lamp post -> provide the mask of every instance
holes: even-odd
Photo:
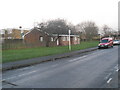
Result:
[[[71,39],[70,38],[71,30],[67,31],[69,32],[69,49],[71,52]]]
[[[22,26],[19,26],[19,28],[21,31],[21,39],[23,39],[23,33]]]

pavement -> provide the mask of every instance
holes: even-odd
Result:
[[[117,79],[118,71],[118,48],[116,45],[115,47],[107,49],[100,49],[90,52],[86,52],[89,54],[83,53],[85,54],[81,56],[81,54],[74,55],[70,57],[64,58],[60,58],[59,60],[51,61],[47,62],[20,68],[11,70],[8,70],[2,73],[2,87],[5,88],[118,88],[118,77]]]
[[[74,51],[66,53],[54,55],[41,57],[29,59],[18,61],[13,62],[5,63],[2,64],[2,71],[4,71],[18,68],[23,67],[29,66],[41,63],[42,62],[50,61],[59,59],[73,56],[74,55],[80,54],[83,53],[92,51],[97,50],[97,47],[93,47],[95,48],[90,48],[82,50]]]

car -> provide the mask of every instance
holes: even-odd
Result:
[[[114,40],[113,43],[113,45],[120,45],[120,40]]]
[[[113,39],[111,38],[102,38],[104,39],[100,40],[100,43],[98,45],[98,49],[104,48],[113,47]]]

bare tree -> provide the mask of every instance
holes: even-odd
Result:
[[[48,24],[45,30],[46,30],[46,32],[54,34],[67,34],[68,33],[68,29],[69,29],[67,25],[65,20],[63,19],[54,19],[56,20],[51,20],[47,22]]]
[[[96,24],[94,23],[96,22],[88,21],[87,22],[83,22],[77,25],[76,28],[77,26],[77,31],[81,33],[83,36],[84,34],[84,37],[88,40],[92,39],[92,38],[97,36],[98,34],[98,30],[99,30]]]
[[[57,19],[53,20],[50,20],[46,22],[39,23],[38,26],[41,30],[49,33],[50,34],[68,34],[68,30],[70,29],[74,35],[75,31],[76,32],[75,26],[73,24],[69,23],[67,23],[67,21],[63,19]]]
[[[104,24],[102,28],[104,35],[105,36],[111,36],[113,33],[112,27],[111,29],[109,26],[105,25]]]
[[[67,23],[67,21],[63,19],[57,19],[53,20],[50,20],[46,22],[42,23],[44,22],[38,24],[38,25],[40,29],[41,30],[46,32],[52,35],[55,34],[57,35],[57,38],[54,40],[57,40],[58,39],[60,34],[68,34],[68,30],[70,29],[71,30],[71,34],[76,34],[75,31],[76,33],[75,26],[73,24],[69,23]]]

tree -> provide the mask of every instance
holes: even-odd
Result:
[[[77,31],[80,33],[84,35],[84,36],[87,40],[94,39],[92,38],[98,36],[98,30],[99,30],[96,24],[94,23],[96,22],[88,21],[87,22],[83,22],[77,25],[76,28],[77,26]]]
[[[67,21],[63,19],[57,19],[53,20],[50,20],[46,22],[39,23],[38,26],[41,30],[49,33],[50,34],[68,34],[68,33],[69,28],[72,32],[72,34],[75,34],[76,30],[75,31],[75,26],[73,24],[69,23],[67,23]]]
[[[4,38],[7,39],[8,39],[9,35],[8,33],[9,33],[7,29],[3,29],[4,33]]]
[[[111,29],[109,26],[105,25],[104,24],[102,28],[104,36],[111,36],[113,33],[112,27]]]
[[[55,20],[51,20],[47,22],[47,26],[45,30],[47,32],[53,34],[67,34],[68,32],[68,27],[65,20],[61,19],[57,19]]]
[[[55,34],[57,35],[56,41],[58,39],[60,34],[67,34],[68,36],[68,30],[70,29],[71,30],[71,34],[75,34],[76,30],[75,31],[75,26],[74,25],[70,23],[68,24],[66,20],[62,19],[57,19],[53,20],[50,20],[46,22],[39,23],[38,26],[40,29],[41,30],[48,33],[52,35]]]

